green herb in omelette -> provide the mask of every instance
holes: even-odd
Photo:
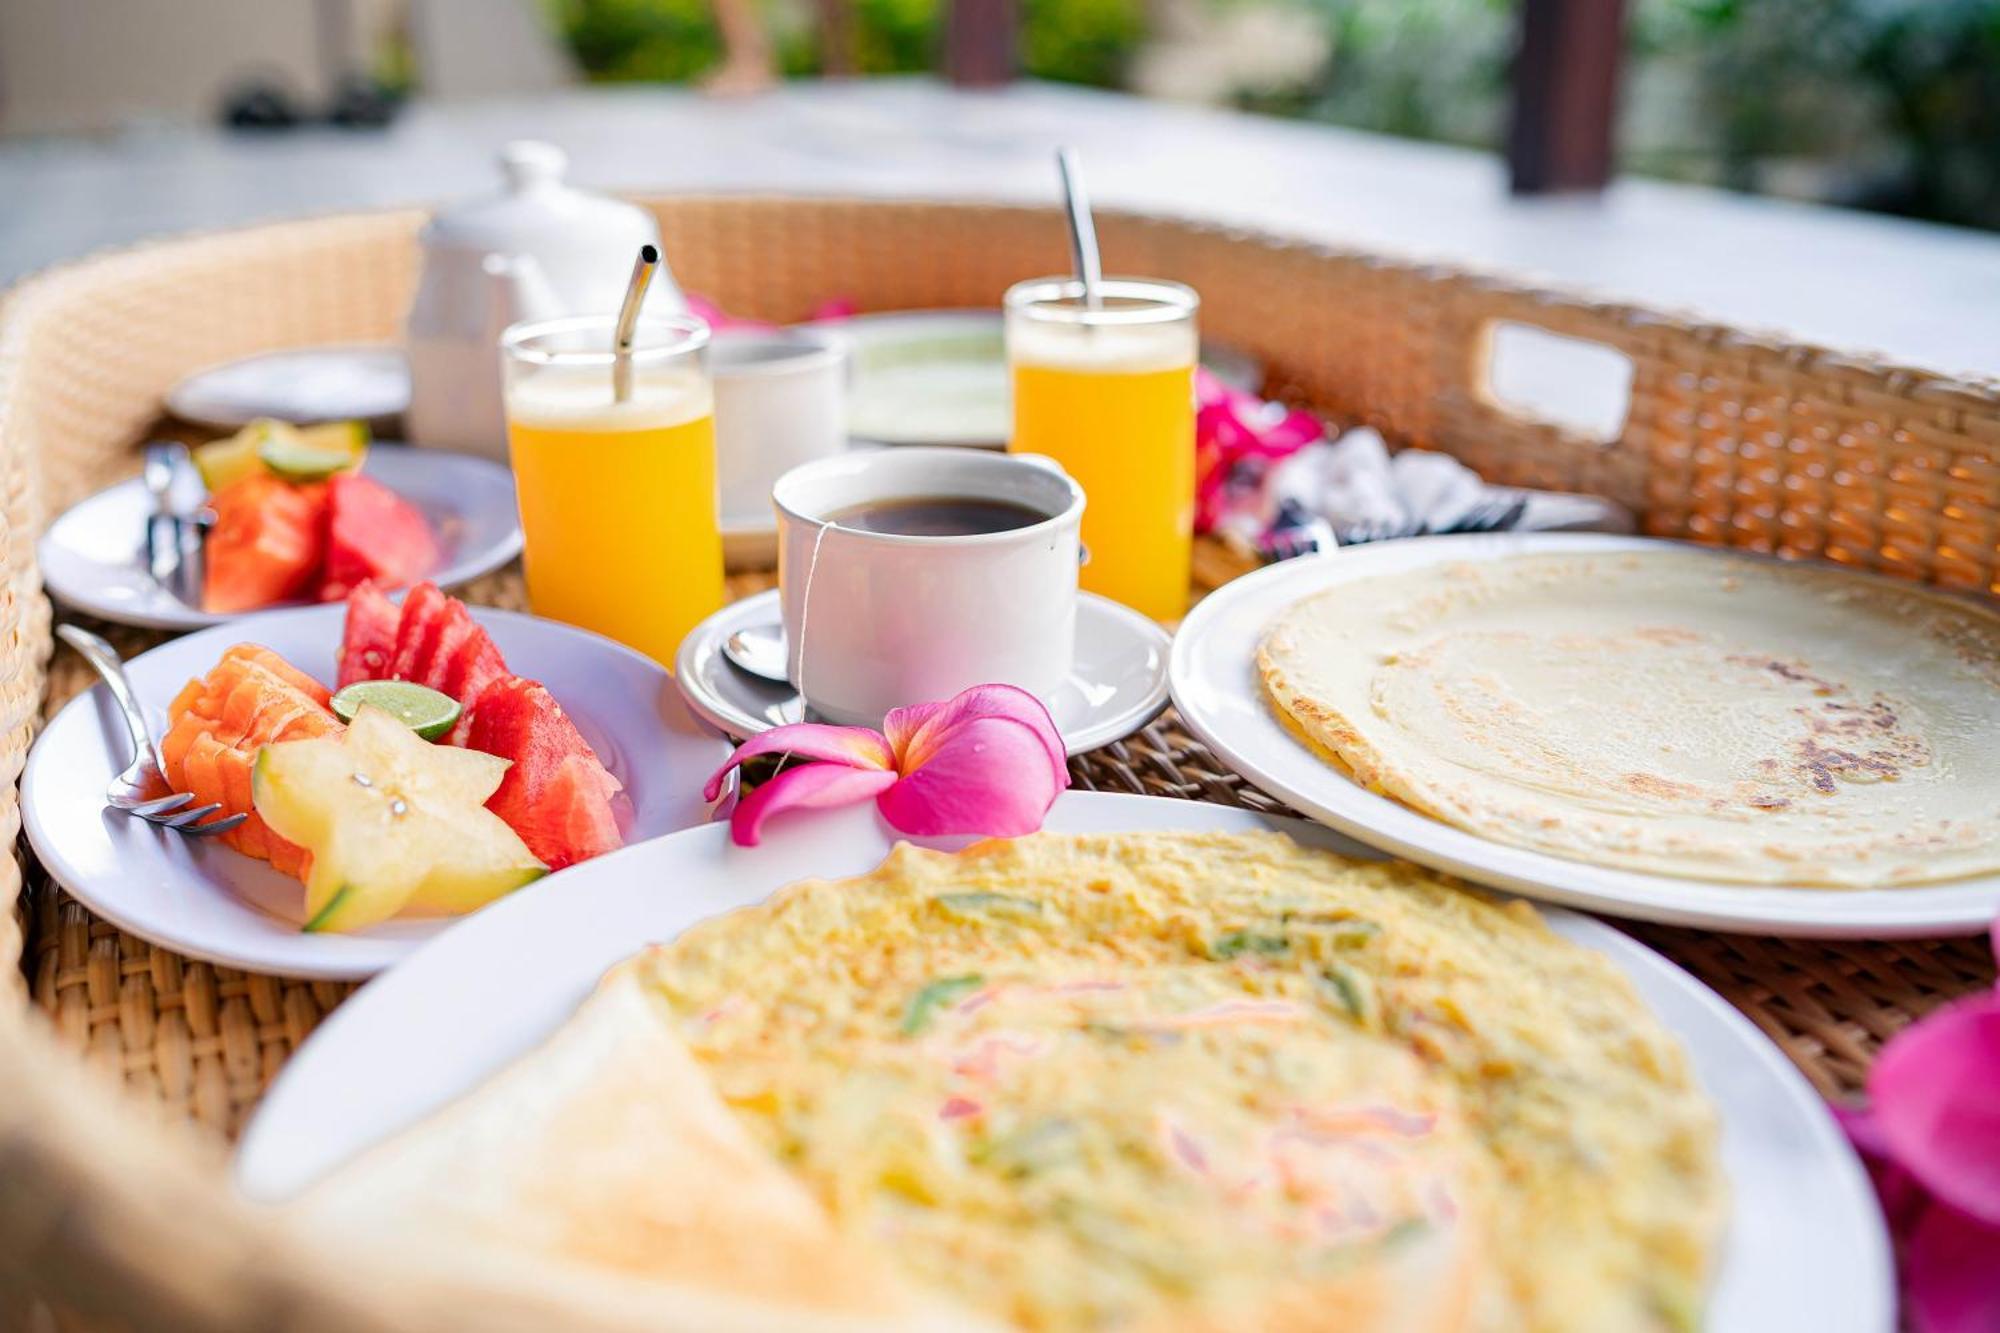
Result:
[[[1233,959],[1245,953],[1253,953],[1267,956],[1287,952],[1289,941],[1281,935],[1269,935],[1238,929],[1218,937],[1209,947],[1209,957],[1218,960]]]
[[[983,978],[977,973],[934,980],[923,987],[911,1000],[900,1027],[902,1035],[916,1035],[925,1029],[938,1011],[978,989],[983,983]]]
[[[932,900],[947,914],[957,919],[979,921],[997,918],[1021,921],[1039,919],[1043,913],[1043,904],[1038,900],[987,891],[943,893]]]

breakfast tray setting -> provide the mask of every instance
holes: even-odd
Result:
[[[1644,534],[1826,560],[1966,591],[2000,589],[2000,390],[1650,311],[1522,286],[1506,279],[1177,220],[1107,213],[1099,231],[1122,268],[1185,281],[1203,294],[1203,329],[1264,363],[1266,396],[1381,433],[1392,445],[1449,452],[1497,484],[1596,493],[1631,508]],[[0,1324],[37,1310],[61,1327],[446,1327],[452,1322],[414,1283],[371,1290],[230,1196],[222,1157],[291,1053],[356,990],[352,983],[246,972],[178,955],[117,929],[53,884],[23,845],[8,866],[16,909],[0,919],[0,1083],[15,1089],[0,1104]],[[50,610],[35,566],[34,541],[56,513],[138,468],[137,445],[160,434],[161,395],[190,370],[254,352],[312,344],[393,341],[411,296],[419,211],[324,218],[157,243],[76,263],[29,280],[0,301],[0,736],[8,826],[21,827],[13,789],[38,726],[94,679],[80,658],[52,648]],[[865,311],[991,305],[1011,281],[1066,266],[1054,211],[976,204],[761,197],[642,198],[657,219],[680,284],[748,317],[790,321],[837,297]],[[1650,924],[1620,924],[1741,1009],[1829,1099],[1857,1094],[1881,1043],[1937,1007],[1993,985],[1992,949],[1986,938],[1808,940]],[[1630,408],[1615,440],[1598,440],[1506,409],[1487,380],[1493,330],[1514,323],[1613,349],[1632,362]],[[1170,710],[1126,739],[1070,757],[1073,787],[1294,813],[1231,769]],[[1205,595],[1257,567],[1242,551],[1203,538],[1195,548],[1194,591]],[[460,588],[468,603],[526,609],[518,564]],[[83,619],[128,657],[167,637]],[[733,574],[732,599],[774,587],[772,572]],[[500,1328],[529,1316],[493,1308],[475,1321]]]

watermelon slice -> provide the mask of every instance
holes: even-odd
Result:
[[[337,687],[342,688],[357,682],[385,678],[397,638],[401,612],[376,584],[369,580],[357,588],[348,597],[344,637],[339,659]]]
[[[484,629],[475,624],[470,635],[466,637],[447,662],[444,669],[444,683],[434,687],[460,702],[462,710],[461,719],[447,738],[450,744],[467,746],[476,706],[487,689],[511,678],[503,657]]]
[[[330,505],[325,485],[295,485],[268,474],[256,474],[225,487],[210,499],[217,519],[206,541],[203,610],[231,614],[301,597],[309,593],[326,548]]]
[[[454,657],[475,636],[484,637],[484,632],[472,618],[464,603],[455,598],[447,598],[437,631],[427,644],[421,660],[416,663],[413,673],[407,678],[449,695],[449,669]]]
[[[537,682],[510,676],[483,689],[471,714],[468,745],[513,762],[487,806],[514,829],[538,859],[554,871],[620,847],[624,841],[618,820],[622,789],[550,693]]]
[[[433,583],[423,582],[412,589],[403,601],[395,645],[386,679],[418,681],[418,669],[427,658],[443,625],[446,604],[450,600]]]
[[[336,475],[325,484],[328,513],[324,564],[319,590],[320,601],[342,600],[363,583],[372,580],[390,588],[408,585],[433,572],[442,560],[437,542],[425,515],[394,492],[362,473]]]

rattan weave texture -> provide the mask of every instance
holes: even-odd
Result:
[[[1110,268],[1182,279],[1205,293],[1204,328],[1265,360],[1270,390],[1343,422],[1375,424],[1396,445],[1445,449],[1501,481],[1595,491],[1635,506],[1648,532],[1828,558],[1958,586],[2000,589],[2000,390],[1613,304],[1524,288],[1499,279],[1177,221],[1112,216],[1101,225]],[[0,1005],[0,1241],[0,1327],[39,1297],[113,1327],[210,1329],[513,1326],[525,1317],[405,1280],[355,1284],[222,1189],[214,1149],[237,1129],[271,1074],[346,988],[247,975],[178,958],[119,933],[34,876],[15,913],[0,913],[0,987],[15,979],[27,1004]],[[44,697],[48,612],[35,582],[31,542],[50,514],[125,471],[170,382],[204,363],[290,344],[393,339],[414,280],[416,212],[394,212],[284,224],[151,245],[56,270],[7,295],[0,314],[0,831],[19,831],[12,788],[39,712],[84,684],[79,664],[58,658]],[[993,304],[1010,281],[1065,266],[1063,230],[1054,211],[967,204],[767,198],[651,200],[681,283],[749,316],[794,319],[834,295],[868,309]],[[1982,940],[1828,945],[1645,927],[1638,931],[1738,1004],[1829,1094],[1856,1088],[1877,1044],[1917,1015],[1993,980]],[[1510,320],[1605,344],[1634,362],[1626,427],[1608,444],[1509,414],[1486,388],[1485,352],[1495,324]],[[1078,786],[1277,808],[1179,730],[1171,713],[1137,735],[1072,763]],[[1213,584],[1237,571],[1229,554],[1202,550],[1196,583]],[[483,602],[519,602],[519,581],[503,573],[474,590]],[[14,897],[19,868],[0,857],[0,896]]]

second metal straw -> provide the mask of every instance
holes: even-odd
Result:
[[[614,401],[620,403],[628,401],[631,395],[632,377],[631,355],[636,335],[636,327],[647,290],[659,263],[659,252],[655,246],[648,244],[641,247],[621,306],[614,335],[613,384]]]
[[[1075,271],[1083,286],[1084,304],[1089,310],[1102,307],[1100,256],[1090,206],[1075,153],[1071,148],[1058,148],[1057,157],[1069,220],[1071,246]]]

